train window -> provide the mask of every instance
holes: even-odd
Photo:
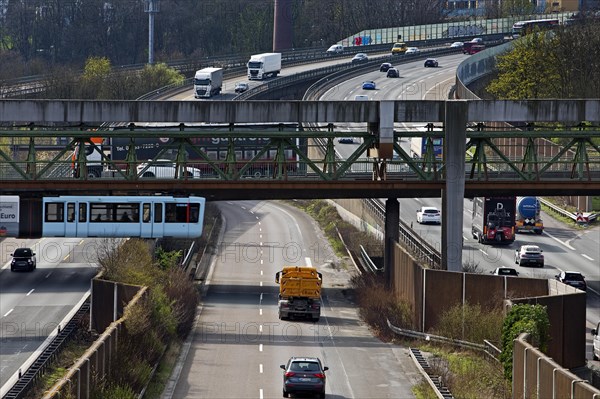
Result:
[[[149,203],[143,203],[143,219],[142,219],[144,223],[149,223],[151,220],[151,204]]]
[[[139,222],[139,204],[131,204],[127,203],[125,204],[116,204],[116,220],[123,222]]]
[[[198,223],[199,220],[200,206],[199,204],[191,204],[189,205],[190,209],[190,223]]]
[[[45,222],[64,222],[64,203],[54,203],[50,202],[46,203],[45,210]]]
[[[79,206],[79,219],[78,217],[79,222],[86,222],[87,220],[87,203],[80,203]]]
[[[155,203],[154,210],[154,222],[158,223],[162,223],[163,219],[163,215],[162,204],[160,203]]]
[[[111,222],[113,219],[113,214],[111,210],[111,204],[99,203],[90,203],[90,215],[91,221],[98,222]]]
[[[67,204],[67,222],[74,222],[75,220],[75,203],[70,202],[68,203]]]
[[[181,204],[171,203],[165,205],[166,214],[165,219],[165,223],[197,223],[199,220],[199,215],[200,211],[199,204]]]

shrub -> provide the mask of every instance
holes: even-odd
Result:
[[[513,341],[522,333],[530,333],[530,344],[537,347],[544,353],[547,349],[547,345],[549,338],[549,327],[550,325],[546,307],[541,305],[515,304],[510,310],[504,321],[502,332],[502,351],[500,359],[504,366],[504,373],[506,378],[512,381]]]
[[[357,304],[359,307],[359,316],[377,333],[383,337],[391,337],[390,331],[386,321],[388,320],[394,325],[401,328],[412,328],[412,312],[409,305],[405,302],[399,301],[391,290],[386,287],[385,281],[383,276],[371,275],[356,275],[351,278],[350,283],[356,294]]]
[[[436,327],[436,334],[454,339],[464,340],[475,343],[483,343],[485,339],[495,342],[500,342],[502,328],[504,320],[504,315],[500,309],[487,309],[477,304],[472,304],[466,303],[463,305],[459,304],[451,308],[442,314]]]

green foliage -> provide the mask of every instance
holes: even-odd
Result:
[[[166,251],[160,247],[156,250],[155,254],[158,265],[161,269],[166,270],[170,269],[177,266],[179,261],[182,255],[182,251]]]
[[[550,325],[546,307],[541,305],[515,304],[510,310],[504,321],[502,332],[502,351],[500,359],[504,367],[504,372],[507,379],[512,380],[513,341],[522,333],[526,333],[530,334],[530,343],[544,352],[546,351],[549,338],[549,331]]]
[[[533,33],[524,37],[520,40],[515,41],[515,46],[514,50],[498,57],[497,66],[499,73],[498,77],[489,84],[487,91],[499,98],[513,100],[546,98],[555,96],[558,89],[555,83],[559,81],[558,73],[553,62],[553,54],[550,50],[552,39],[547,39],[544,34]]]
[[[148,245],[143,240],[131,239],[123,243],[117,240],[108,240],[102,243],[97,250],[98,254],[98,262],[104,272],[104,278],[131,284],[148,286],[148,294],[134,305],[126,308],[125,333],[121,338],[119,355],[120,359],[115,359],[114,370],[106,383],[132,387],[138,392],[149,380],[152,367],[158,360],[169,343],[186,335],[190,331],[198,301],[198,294],[194,283],[187,278],[187,274],[177,266],[178,251],[158,251],[155,261]],[[109,388],[101,388],[102,393]]]
[[[163,63],[159,63],[152,65],[146,65],[139,75],[139,81],[141,93],[142,94],[146,93],[158,88],[173,84],[181,84],[184,80],[184,76],[176,70]]]
[[[514,49],[497,57],[497,77],[487,86],[487,91],[500,99],[574,98],[600,98],[600,59],[594,49],[600,48],[600,24],[586,24],[586,25],[555,29],[550,32],[535,32],[514,41]]]
[[[459,304],[451,308],[442,314],[436,328],[436,334],[450,338],[464,340],[475,343],[483,343],[484,339],[493,342],[500,342],[502,327],[504,319],[504,315],[500,309],[488,309],[476,304],[465,303],[463,307]]]
[[[107,398],[116,399],[137,399],[138,395],[134,392],[132,388],[126,385],[109,384],[100,388],[92,389],[92,392],[90,392],[90,399],[103,399]]]

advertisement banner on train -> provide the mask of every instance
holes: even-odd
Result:
[[[17,237],[19,232],[19,196],[0,196],[0,237]]]

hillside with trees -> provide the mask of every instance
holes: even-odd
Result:
[[[10,75],[31,75],[42,73],[46,65],[70,65],[81,69],[89,57],[107,58],[114,66],[148,62],[148,14],[144,12],[144,2],[140,0],[121,0],[117,1],[93,0],[80,1],[64,0],[8,0],[0,3],[5,5],[4,10],[0,9],[0,80]],[[160,0],[160,12],[155,15],[155,61],[160,62],[216,55],[271,51],[273,39],[273,0],[213,0],[209,1],[187,0]],[[330,45],[364,29],[436,23],[444,19],[443,1],[439,0],[296,0],[290,0],[291,8],[288,13],[292,18],[294,29],[293,44],[295,48]]]

